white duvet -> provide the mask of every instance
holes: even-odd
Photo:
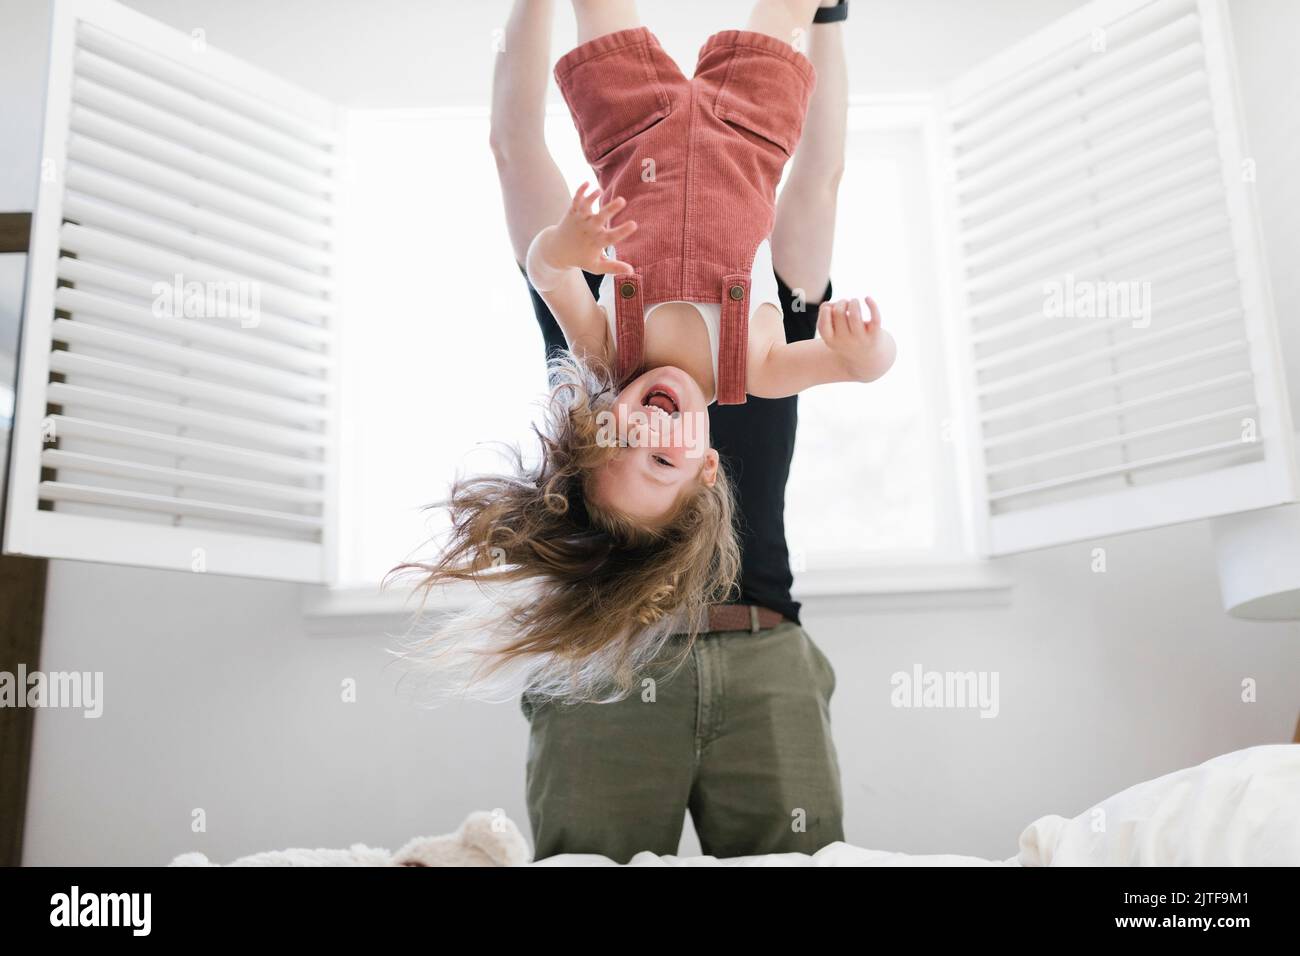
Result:
[[[861,848],[834,842],[811,856],[793,853],[733,858],[659,856],[646,852],[636,855],[628,866],[893,866],[1248,865],[1300,865],[1300,745],[1268,745],[1232,752],[1196,766],[1139,784],[1109,798],[1070,820],[1053,814],[1034,821],[1020,834],[1018,855],[1003,861],[956,855],[913,855]],[[603,856],[570,854],[548,858],[534,866],[614,866],[615,862]]]

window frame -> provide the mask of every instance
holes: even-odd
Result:
[[[255,117],[270,115],[290,121],[297,144],[316,142],[311,148],[330,153],[329,173],[343,144],[335,138],[340,110],[335,104],[214,47],[195,45],[193,37],[112,0],[55,0],[51,12],[40,149],[42,172],[37,188],[25,274],[17,359],[18,369],[4,493],[3,553],[303,583],[335,581],[335,478],[337,449],[332,430],[337,389],[329,366],[320,378],[321,449],[319,462],[320,528],[316,538],[282,538],[239,527],[170,524],[142,519],[130,506],[123,518],[42,508],[42,456],[48,443],[47,389],[51,386],[51,360],[58,337],[52,332],[60,307],[56,305],[68,186],[69,145],[73,138],[78,55],[87,49],[83,32],[132,49],[169,71],[181,72],[221,94],[212,101],[219,107],[235,99]],[[197,263],[196,273],[271,283],[232,266],[207,262],[187,255],[179,257]],[[333,316],[329,311],[317,327],[323,334],[323,356],[334,361]],[[316,217],[324,237],[320,252],[328,259],[334,252],[329,218]],[[210,185],[211,177],[187,170],[198,185]],[[314,296],[320,308],[332,308],[327,295]],[[333,193],[320,201],[332,208]],[[335,263],[319,276],[328,280]],[[207,517],[179,512],[172,516]]]
[[[1248,153],[1231,25],[1225,0],[1182,0],[1188,15],[1196,15],[1201,60],[1226,204],[1227,224],[1241,290],[1247,345],[1261,425],[1262,459],[1245,464],[1220,466],[1203,472],[997,514],[992,509],[978,418],[980,408],[971,324],[962,316],[961,290],[965,287],[956,191],[957,174],[950,111],[977,112],[972,106],[1029,71],[1119,23],[1178,5],[1145,0],[1094,0],[964,72],[935,95],[939,154],[943,165],[936,181],[953,219],[947,228],[946,279],[955,379],[961,393],[952,404],[963,416],[968,507],[978,554],[995,557],[1236,514],[1294,502],[1300,498],[1300,465],[1295,456],[1294,431],[1256,195],[1234,179]]]
[[[957,421],[960,415],[950,384],[960,354],[953,342],[950,296],[934,295],[936,315],[927,338],[928,364],[941,374],[922,376],[929,384],[928,401],[938,415],[932,451],[936,473],[936,541],[933,549],[812,555],[814,567],[796,571],[792,596],[810,605],[832,611],[958,609],[1004,605],[1011,599],[1011,578],[977,554],[969,495],[968,454],[964,446],[968,430]],[[310,633],[326,636],[401,629],[419,603],[399,587],[386,591],[375,585],[304,587],[302,609]],[[850,96],[849,131],[917,134],[925,160],[924,179],[931,186],[941,181],[938,99],[931,93]],[[942,202],[930,201],[926,245],[933,252],[935,282],[948,273],[943,232],[946,221]],[[471,593],[462,587],[433,592],[424,607],[436,611],[453,611],[465,606]],[[388,114],[435,115],[463,118],[474,109],[450,107],[382,111]],[[345,493],[352,487],[346,453],[341,461],[339,514],[346,517],[351,510]],[[564,114],[562,106],[548,105],[548,117]],[[344,526],[340,541],[351,536]],[[346,321],[340,334],[346,342]]]
[[[793,563],[806,566],[795,571],[795,594],[816,595],[829,588],[842,594],[845,575],[855,571],[874,581],[885,567],[907,572],[888,576],[906,581],[905,590],[924,580],[951,581],[950,569],[966,567],[979,576],[978,569],[986,565],[978,549],[970,489],[972,477],[968,440],[970,432],[952,384],[960,370],[961,352],[954,342],[955,329],[951,298],[939,291],[932,298],[933,321],[918,326],[924,344],[922,361],[930,374],[922,376],[928,406],[934,410],[930,447],[936,492],[934,545],[928,549],[848,552],[814,552]],[[914,93],[850,96],[847,131],[914,135],[919,138],[925,167],[922,174],[930,194],[925,246],[933,259],[929,275],[938,288],[949,271],[947,242],[942,241],[949,223],[938,189],[943,173],[939,104],[936,94]],[[876,587],[865,583],[853,593],[867,595],[879,593]]]

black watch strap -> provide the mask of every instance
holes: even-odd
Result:
[[[841,22],[847,19],[848,13],[848,0],[840,0],[836,5],[829,7],[819,7],[814,15],[813,23],[826,23]]]

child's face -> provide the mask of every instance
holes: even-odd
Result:
[[[709,447],[709,427],[707,402],[697,381],[679,369],[668,366],[646,372],[627,385],[616,397],[613,412],[617,426],[617,440],[624,448],[593,476],[592,491],[597,505],[652,524],[670,514],[687,490],[698,482],[711,486],[717,481],[718,453]]]

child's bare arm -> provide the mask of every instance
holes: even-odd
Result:
[[[884,375],[893,364],[896,353],[894,339],[882,328],[879,312],[873,300],[866,298],[869,317],[864,321],[860,302],[852,300],[823,303],[819,311],[817,339],[787,343],[778,326],[774,335],[764,334],[752,338],[748,364],[748,393],[757,397],[777,398],[790,396],[817,385],[848,381],[871,382]]]
[[[637,228],[633,221],[612,228],[609,221],[627,205],[621,196],[595,210],[594,205],[601,191],[587,192],[588,183],[582,183],[560,222],[541,230],[530,245],[526,259],[526,268],[530,280],[550,309],[564,333],[570,350],[582,356],[610,360],[610,345],[606,317],[587,287],[582,272],[623,274],[634,271],[629,264],[607,257],[603,249],[630,236]]]

